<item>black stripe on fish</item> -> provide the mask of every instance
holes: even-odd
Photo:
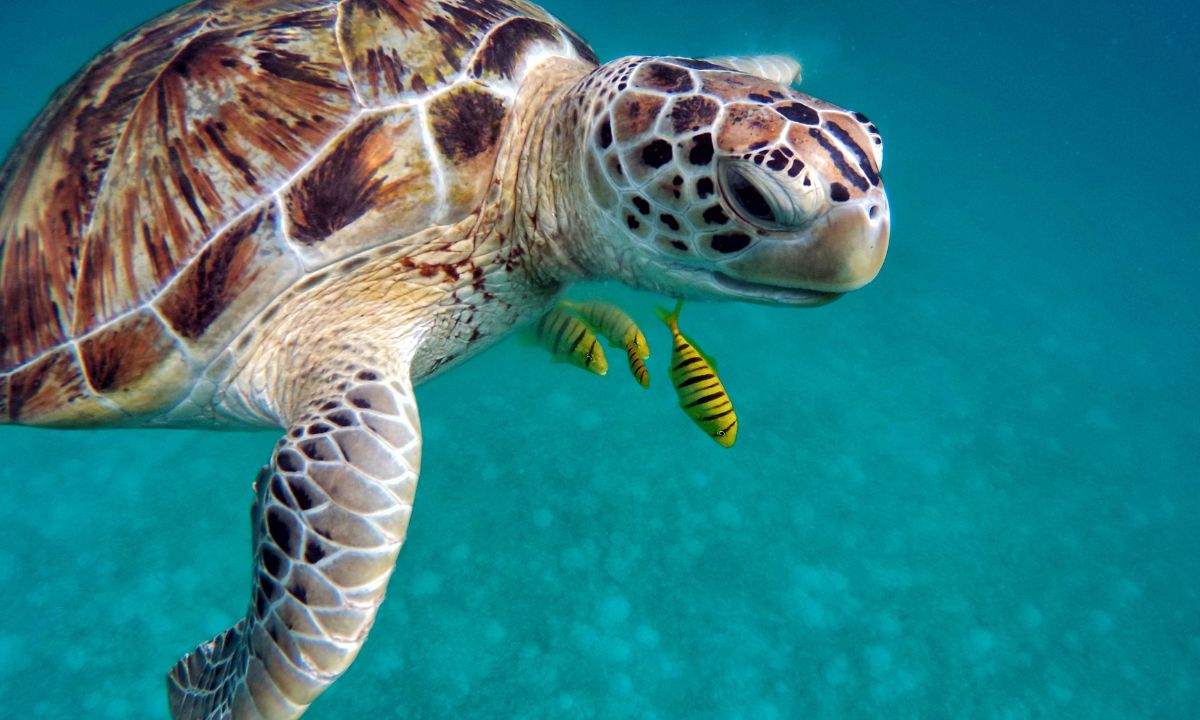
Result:
[[[561,317],[557,332],[553,344],[553,346],[556,352],[560,352],[562,347],[561,344],[562,337],[570,323],[570,316],[565,314]]]
[[[698,382],[715,377],[712,373],[706,373],[693,376],[676,385],[676,389],[678,390]]]
[[[723,390],[718,392],[702,397],[686,405],[685,408],[689,408],[709,402],[725,396]]]
[[[573,353],[575,349],[584,338],[588,331],[585,325],[583,328],[582,326],[578,335],[572,343],[568,350],[568,354]]]
[[[678,364],[673,367],[672,370],[677,370],[691,364],[702,361],[701,357],[697,355],[693,357],[685,359]]]

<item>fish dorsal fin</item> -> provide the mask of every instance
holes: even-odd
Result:
[[[681,332],[680,331],[680,336],[699,354],[712,369],[715,372],[719,371],[716,360],[702,349],[691,337]]]
[[[704,58],[706,61],[785,85],[800,84],[802,79],[801,74],[801,65],[797,60],[785,55],[756,55],[754,56],[723,56]]]

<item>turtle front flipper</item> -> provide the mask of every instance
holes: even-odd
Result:
[[[262,468],[255,485],[257,499],[251,513],[255,568],[250,606],[245,619],[183,657],[167,676],[171,715],[177,719],[295,718],[351,664],[369,632],[406,533],[419,470],[421,432],[409,377],[389,378],[379,371],[359,369],[333,383],[338,390],[307,405],[275,448],[271,465]]]

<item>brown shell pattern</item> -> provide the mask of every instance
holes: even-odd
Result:
[[[191,3],[146,24],[111,45],[59,90],[17,144],[0,173],[0,421],[90,424],[167,407],[258,312],[302,275],[361,250],[466,216],[481,201],[525,52],[539,45],[561,55],[597,61],[585,43],[538,7],[518,0],[210,0]]]

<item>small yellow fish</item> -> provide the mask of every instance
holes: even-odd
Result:
[[[637,346],[633,343],[628,343],[626,347],[630,369],[638,383],[644,388],[649,388],[649,377],[648,370],[638,352]]]
[[[649,374],[642,360],[649,359],[650,351],[644,335],[634,321],[619,308],[611,304],[599,301],[578,303],[564,301],[562,304],[575,312],[587,323],[605,337],[613,347],[626,347],[629,357],[629,367],[636,380],[646,389],[649,385]]]
[[[596,337],[585,323],[560,306],[556,306],[545,314],[537,323],[534,332],[536,340],[549,350],[556,359],[570,363],[601,376],[606,375],[608,367],[604,352]]]
[[[659,315],[671,330],[673,338],[670,378],[679,397],[680,405],[688,416],[717,442],[724,447],[730,447],[735,443],[737,432],[737,417],[732,404],[710,363],[689,340],[680,333],[677,323],[682,304],[680,300],[671,313],[661,308],[656,308]]]

